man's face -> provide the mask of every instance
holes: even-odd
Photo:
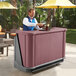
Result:
[[[29,12],[29,16],[33,18],[35,15],[35,10],[31,10],[31,12]]]

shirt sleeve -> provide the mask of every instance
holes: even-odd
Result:
[[[28,21],[28,18],[24,18],[23,20],[23,24],[27,26],[36,26],[37,23],[37,20],[35,18],[36,22],[36,23],[32,23]]]

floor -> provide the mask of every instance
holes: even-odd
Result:
[[[0,55],[0,76],[76,76],[76,45],[72,44],[68,44],[67,42],[66,47],[66,56],[64,62],[61,63],[61,64],[47,69],[33,74],[32,73],[28,73],[20,71],[15,68],[14,67],[13,63],[14,65],[14,47],[12,46],[13,47],[9,47],[9,55],[7,58],[6,53],[5,51],[4,54],[5,55]],[[6,49],[7,48],[3,49],[6,50]]]

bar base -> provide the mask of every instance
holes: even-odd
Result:
[[[18,64],[17,64],[16,60],[14,63],[14,67],[22,71],[27,72],[35,72],[43,70],[56,65],[59,64],[59,63],[64,61],[64,58],[62,58],[57,60],[49,62],[48,62],[45,64],[40,65],[35,67],[29,68],[31,67],[27,68],[22,66]]]

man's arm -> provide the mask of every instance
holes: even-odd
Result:
[[[37,24],[36,27],[34,27],[38,30],[41,30],[42,28],[41,29]],[[38,24],[37,20],[35,18],[36,25],[37,23]]]
[[[27,26],[38,26],[42,27],[44,25],[42,23],[38,23],[36,19],[35,18],[36,22],[37,23],[32,23],[28,21],[28,18],[24,18],[23,20],[23,24]]]
[[[23,24],[27,26],[36,26],[38,24],[36,23],[32,23],[28,21],[28,18],[24,18],[23,20]]]

